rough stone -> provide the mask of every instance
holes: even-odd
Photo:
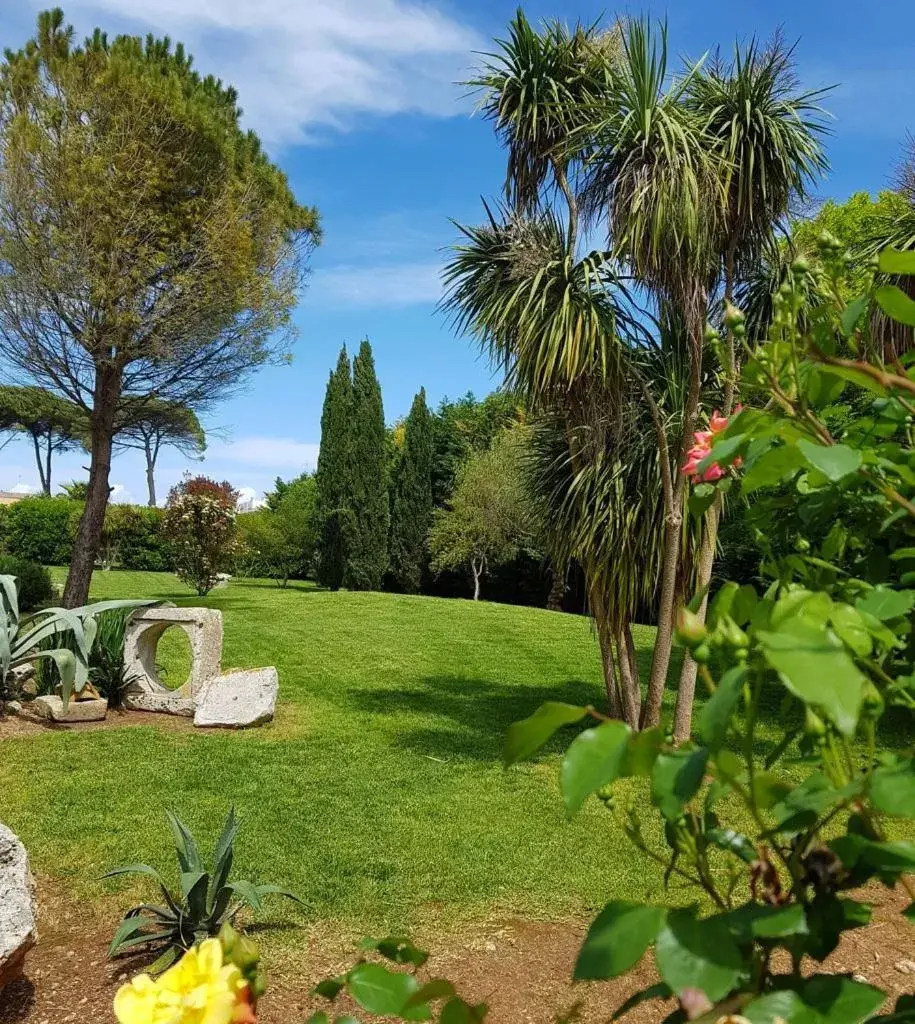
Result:
[[[25,955],[37,943],[36,912],[34,893],[34,881],[29,870],[26,852],[18,838],[4,825],[0,822],[0,989],[20,974]]]
[[[160,606],[138,610],[131,618],[125,634],[124,658],[126,674],[132,680],[126,692],[128,699],[144,694],[195,698],[211,678],[220,674],[223,632],[222,617],[218,610],[203,608],[180,608]],[[177,690],[168,690],[156,672],[156,649],[162,634],[171,626],[177,626],[185,631],[189,639],[192,658],[191,670],[187,682]],[[126,701],[128,707],[136,706]],[[169,710],[158,707],[154,710]]]
[[[183,696],[177,691],[161,693],[143,692],[125,694],[122,705],[128,710],[144,711],[169,714],[178,716],[191,717],[195,714],[196,703],[193,698]]]
[[[77,723],[104,720],[107,712],[107,699],[95,699],[80,701],[71,699],[65,709],[61,698],[57,696],[38,696],[30,705],[32,711],[42,717],[61,723]]]
[[[14,700],[6,702],[5,707],[5,711],[10,714],[18,714],[22,712],[23,706],[21,702]]]
[[[273,720],[278,692],[278,674],[274,667],[232,672],[213,678],[198,697],[194,725],[198,727],[217,727],[240,728],[256,725]]]

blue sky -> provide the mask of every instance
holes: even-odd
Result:
[[[261,371],[244,394],[219,408],[209,423],[226,431],[225,440],[214,440],[202,470],[260,494],[278,474],[288,477],[315,463],[326,377],[342,342],[354,347],[364,335],[372,341],[389,422],[406,413],[415,390],[424,385],[432,402],[470,390],[483,395],[498,383],[469,340],[455,336],[434,308],[440,293],[438,271],[455,231],[448,218],[473,222],[481,216],[480,198],[499,191],[504,161],[487,124],[471,116],[472,103],[458,83],[513,14],[516,3],[497,0],[422,3],[406,0],[87,0],[70,0],[64,11],[81,36],[97,24],[110,31],[154,32],[185,41],[201,69],[236,85],[248,120],[286,171],[300,200],[320,207],[326,242],[314,255],[310,280],[295,316],[300,333],[292,366]],[[904,135],[915,126],[915,5],[909,0],[875,0],[865,5],[847,0],[768,0],[674,0],[621,7],[539,0],[524,6],[529,16],[594,21],[605,11],[667,17],[674,53],[698,57],[710,47],[753,35],[766,37],[779,27],[797,40],[801,79],[810,87],[837,85],[826,105],[835,116],[829,154],[833,170],[820,188],[821,197],[843,198],[856,189],[879,190],[890,181]],[[34,15],[44,4],[29,0],[0,0],[0,45],[18,47],[31,32]],[[17,441],[0,451],[0,489],[35,487],[39,481],[27,447]],[[132,453],[114,462],[115,499],[144,501],[143,467]],[[166,451],[158,475],[161,495],[189,464]],[[58,459],[56,480],[85,476],[86,455]]]

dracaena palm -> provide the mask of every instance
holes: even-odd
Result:
[[[715,248],[720,262],[725,304],[732,302],[740,266],[757,267],[767,263],[775,273],[780,261],[771,261],[771,254],[780,252],[774,238],[776,227],[784,221],[793,202],[803,201],[811,184],[827,167],[821,141],[825,132],[824,113],[819,103],[824,91],[800,91],[794,67],[793,49],[778,36],[763,48],[754,39],[744,49],[736,45],[730,61],[719,58],[692,67],[683,101],[700,122],[721,183],[724,201]],[[706,513],[698,560],[696,583],[699,590],[707,590],[711,580],[724,497],[719,493]],[[680,740],[689,735],[697,666],[689,657],[684,662],[678,687],[675,733]],[[722,410],[727,417],[733,411],[738,365],[732,334],[727,333]],[[704,617],[704,599],[698,613]]]
[[[672,78],[668,64],[666,27],[655,28],[646,20],[629,21],[623,31],[623,53],[610,89],[605,92],[589,131],[594,142],[588,158],[583,200],[585,211],[594,219],[604,220],[614,254],[653,295],[656,305],[677,309],[689,358],[685,362],[688,385],[679,429],[673,437],[658,429],[661,481],[665,509],[662,566],[658,607],[658,629],[642,722],[657,723],[673,645],[673,622],[686,483],[679,469],[685,460],[698,415],[705,322],[717,264],[716,250],[725,204],[725,191],[720,168],[713,154],[703,117],[685,101],[696,69],[679,79]]]

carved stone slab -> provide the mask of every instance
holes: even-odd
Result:
[[[220,674],[223,634],[222,615],[218,610],[205,608],[154,607],[140,610],[132,616],[125,634],[124,660],[128,677],[134,677],[125,694],[124,705],[129,709],[165,712],[186,716],[193,713],[194,701],[209,680]],[[182,687],[172,690],[164,685],[156,670],[156,651],[159,640],[165,631],[174,626],[184,629],[190,643],[192,662],[189,678]]]
[[[211,680],[197,700],[194,725],[198,727],[244,728],[271,721],[274,716],[278,690],[278,674],[274,667],[249,670],[241,670],[224,674]]]

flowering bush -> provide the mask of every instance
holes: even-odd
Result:
[[[217,582],[219,575],[228,565],[235,548],[237,493],[226,483],[218,484],[203,477],[185,479],[170,492],[164,517],[164,533],[172,549],[176,575],[204,597]]]
[[[264,987],[263,976],[258,966],[259,956],[256,946],[226,926],[218,939],[209,939],[187,951],[180,961],[156,979],[142,973],[119,989],[114,1000],[114,1011],[119,1024],[255,1024],[256,1002]]]
[[[716,410],[711,417],[708,430],[695,432],[693,436],[695,443],[687,453],[687,460],[681,470],[695,483],[713,483],[723,478],[727,470],[710,459],[714,438],[727,428],[729,420]],[[738,457],[732,464],[736,468],[741,464]],[[735,409],[735,414],[739,413],[743,407],[739,406]]]

